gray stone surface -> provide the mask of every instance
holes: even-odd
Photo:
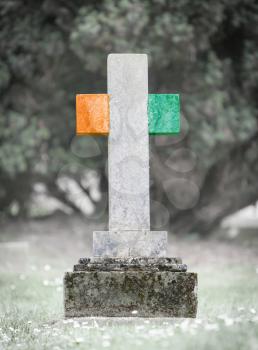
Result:
[[[131,316],[146,317],[195,317],[197,309],[197,274],[184,272],[158,271],[137,271],[130,270],[126,271],[99,271],[67,272],[64,279],[65,313],[66,317],[112,316],[121,317]]]
[[[78,264],[74,265],[74,271],[137,271],[150,271],[148,272],[160,271],[187,272],[187,265],[183,264],[180,258],[138,258],[140,257],[132,258],[93,258],[88,258],[80,259]]]
[[[109,54],[108,59],[108,94],[110,94],[110,130],[108,142],[109,203],[109,231],[130,230],[150,230],[150,225],[149,176],[149,147],[148,124],[147,110],[148,88],[148,70],[147,55],[143,54]]]
[[[103,265],[104,264],[112,263],[120,264],[133,265],[135,264],[145,266],[149,266],[153,264],[162,264],[166,266],[166,265],[173,264],[182,264],[182,259],[179,257],[125,257],[116,258],[104,257],[92,257],[90,258],[80,258],[78,262],[79,264],[83,264],[94,263]]]
[[[166,256],[167,238],[167,231],[129,231],[123,230],[125,231],[95,231],[93,234],[93,256],[112,257],[162,257]]]

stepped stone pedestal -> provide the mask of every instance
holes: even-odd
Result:
[[[74,266],[74,271],[66,273],[64,278],[65,312],[66,317],[100,316],[111,317],[126,317],[130,316],[145,317],[195,317],[197,309],[197,274],[186,272],[187,266],[183,264],[180,258],[93,258],[91,259],[80,259],[78,264]]]

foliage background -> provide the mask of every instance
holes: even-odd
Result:
[[[46,196],[56,198],[72,211],[81,212],[86,205],[94,209],[87,216],[100,219],[107,209],[107,180],[106,176],[107,142],[104,138],[75,138],[75,93],[106,92],[106,57],[111,52],[143,52],[149,55],[149,93],[176,92],[181,93],[182,132],[179,138],[151,137],[151,169],[152,227],[158,228],[172,225],[175,232],[198,232],[205,234],[215,229],[225,216],[257,201],[258,195],[258,131],[257,127],[258,59],[258,6],[255,0],[182,1],[154,0],[149,1],[131,0],[73,1],[63,0],[0,0],[0,210],[3,217],[32,215],[36,196],[40,189]]]

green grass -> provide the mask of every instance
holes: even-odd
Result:
[[[169,319],[84,319],[64,320],[63,316],[62,271],[39,271],[24,275],[5,273],[0,273],[0,349],[49,349],[53,350],[64,349],[149,349],[192,349],[196,350],[209,349],[258,349],[258,276],[254,266],[232,265],[218,268],[212,267],[199,269],[199,297],[198,316],[197,320]]]

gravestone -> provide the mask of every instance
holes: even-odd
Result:
[[[76,96],[76,135],[108,135],[109,212],[109,231],[97,231],[93,233],[93,257],[80,259],[73,272],[67,272],[64,279],[65,317],[96,316],[195,317],[197,309],[197,274],[187,272],[187,266],[178,258],[170,258],[166,256],[167,231],[150,231],[149,166],[149,135],[172,134],[179,133],[180,126],[179,109],[179,96],[175,94],[148,94],[148,71],[147,54],[110,54],[108,58],[108,94],[88,94]]]

